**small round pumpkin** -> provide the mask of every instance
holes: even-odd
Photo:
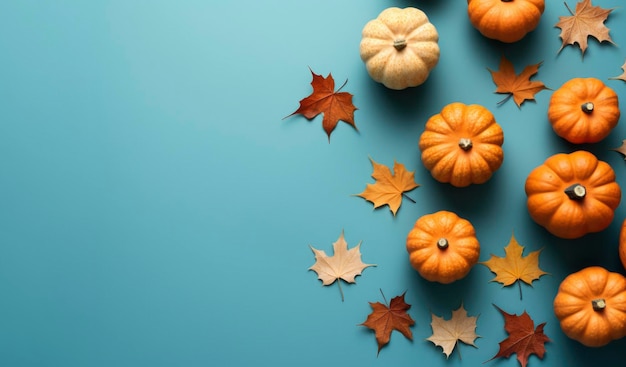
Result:
[[[612,341],[626,336],[626,278],[618,273],[611,272],[599,266],[591,266],[569,275],[561,283],[553,303],[555,315],[560,322],[561,329],[568,337],[578,341],[588,347],[601,347]]]
[[[626,218],[622,223],[622,224],[619,235],[619,243],[618,247],[619,253],[619,258],[625,270],[626,268]]]
[[[429,281],[447,284],[465,277],[477,262],[480,254],[480,244],[476,237],[475,230],[470,222],[449,211],[439,211],[434,213],[425,215],[419,218],[407,236],[406,245],[410,263],[421,276]]]
[[[541,165],[532,170],[525,181],[525,190],[527,197],[527,207],[530,215],[535,222],[544,227],[555,236],[567,239],[579,238],[588,233],[602,231],[610,225],[614,217],[614,212],[621,200],[621,190],[616,180],[615,172],[608,163],[598,160],[595,155],[587,151],[581,150],[569,154],[563,153],[556,154],[550,157]]]
[[[360,55],[370,76],[376,81],[391,89],[399,90],[424,84],[431,70],[435,67],[439,60],[440,52],[438,41],[439,37],[436,29],[423,11],[413,7],[402,8],[391,7],[382,11],[377,18],[370,21],[363,27],[360,48]]]
[[[485,37],[507,43],[515,42],[520,40],[529,32],[533,30],[538,26],[541,16],[544,12],[545,4],[544,0],[468,0],[468,13],[471,24]]]
[[[480,184],[486,182],[501,165],[503,161],[503,153],[502,146],[504,139],[503,130],[496,122],[492,112],[480,105],[468,105],[458,102],[454,102],[444,107],[440,113],[429,118],[421,135],[419,141],[422,162],[436,180],[443,183],[449,183],[456,187],[463,187],[473,184]]]
[[[595,143],[605,138],[618,123],[620,116],[618,97],[614,90],[605,85],[602,81],[596,78],[573,78],[566,82],[552,94],[548,109],[548,119],[557,135],[572,143]]]

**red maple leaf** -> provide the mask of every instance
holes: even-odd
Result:
[[[410,316],[407,311],[411,306],[404,301],[404,294],[392,298],[391,302],[388,306],[379,302],[368,302],[373,310],[368,316],[365,322],[359,325],[365,326],[375,331],[375,334],[378,345],[378,354],[382,347],[389,343],[391,333],[394,329],[401,332],[407,338],[412,340],[412,333],[410,327],[416,323]]]
[[[513,353],[517,354],[517,359],[520,363],[522,367],[526,367],[528,359],[531,354],[535,354],[542,360],[545,353],[544,343],[551,341],[544,333],[543,330],[545,323],[540,324],[535,329],[533,321],[525,310],[520,316],[509,314],[496,306],[504,317],[505,321],[505,330],[510,336],[499,343],[500,348],[498,353],[490,360],[500,357],[509,358]]]
[[[347,81],[335,92],[335,81],[330,73],[326,78],[316,74],[310,69],[313,78],[311,84],[313,88],[312,94],[301,100],[299,108],[294,112],[284,118],[299,114],[310,120],[322,113],[323,115],[322,125],[327,134],[330,142],[330,135],[335,128],[339,121],[343,121],[351,125],[356,129],[354,121],[354,111],[358,109],[353,105],[352,100],[353,95],[349,93],[340,91],[345,85]]]

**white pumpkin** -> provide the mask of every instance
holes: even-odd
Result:
[[[371,78],[391,89],[399,90],[420,85],[424,83],[439,60],[440,52],[438,41],[439,37],[436,29],[423,11],[413,7],[402,8],[391,7],[382,11],[377,18],[370,21],[364,26],[360,46],[360,55]]]

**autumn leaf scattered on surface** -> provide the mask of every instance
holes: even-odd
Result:
[[[315,271],[322,282],[324,286],[330,285],[337,281],[339,286],[342,302],[344,297],[340,281],[342,279],[349,283],[355,283],[355,277],[361,274],[364,269],[371,266],[377,266],[374,264],[366,264],[361,261],[360,242],[354,247],[348,250],[348,245],[344,238],[343,230],[337,241],[333,243],[334,255],[329,256],[322,250],[318,250],[311,246],[310,247],[315,255],[316,262],[308,269]]]
[[[608,78],[611,79],[618,79],[626,82],[626,60],[625,62],[621,67],[621,68],[623,71],[624,72],[620,75],[615,77]]]
[[[541,63],[526,66],[520,74],[516,76],[514,67],[512,63],[504,57],[502,57],[498,71],[489,70],[492,76],[493,82],[497,85],[496,93],[509,94],[506,98],[497,104],[502,104],[512,97],[519,108],[525,100],[535,100],[534,95],[540,91],[548,88],[542,82],[538,81],[531,81],[530,78],[537,73]]]
[[[623,155],[625,160],[626,160],[626,139],[624,139],[621,146],[617,148],[613,148],[612,150],[614,150],[618,152]]]
[[[501,283],[506,287],[518,281],[520,292],[520,300],[522,297],[520,280],[530,285],[541,276],[547,274],[539,268],[539,255],[541,250],[534,251],[522,258],[524,247],[519,244],[512,234],[509,244],[504,248],[505,254],[504,258],[496,256],[492,254],[490,259],[481,263],[489,268],[497,276],[491,281],[496,281]]]
[[[284,118],[299,114],[310,120],[322,113],[323,115],[322,125],[328,136],[329,142],[331,134],[340,120],[352,125],[356,130],[354,119],[354,111],[358,109],[353,105],[352,100],[353,95],[349,93],[340,91],[347,82],[347,81],[336,91],[334,90],[335,86],[334,80],[330,72],[326,78],[311,71],[313,78],[311,84],[313,88],[312,94],[301,100],[299,108],[294,112]]]
[[[561,29],[561,33],[562,45],[559,52],[567,45],[578,44],[582,52],[583,57],[588,45],[587,40],[590,35],[595,38],[600,42],[606,41],[613,43],[609,33],[610,30],[603,24],[613,9],[605,9],[598,6],[593,6],[590,0],[582,0],[576,4],[575,13],[571,9],[565,2],[567,9],[571,15],[569,16],[560,16],[558,21],[555,26]]]
[[[543,332],[545,323],[540,324],[535,329],[533,321],[525,310],[520,316],[509,314],[496,306],[504,317],[505,321],[505,331],[509,334],[507,338],[499,343],[500,348],[498,352],[491,360],[501,357],[508,358],[514,353],[517,355],[517,359],[522,367],[526,367],[530,355],[535,354],[542,360],[545,353],[545,343],[551,341]]]
[[[433,331],[433,335],[426,339],[443,348],[443,352],[447,359],[453,351],[458,341],[476,347],[474,343],[475,339],[479,337],[475,332],[477,320],[477,316],[468,317],[467,313],[462,304],[459,309],[453,311],[452,316],[450,320],[446,320],[431,313],[432,319],[431,326]]]
[[[375,208],[385,205],[388,205],[394,217],[401,204],[403,196],[415,203],[415,201],[403,193],[412,190],[419,186],[415,181],[413,171],[408,171],[403,164],[394,161],[393,174],[387,166],[378,163],[370,158],[373,168],[372,176],[377,182],[373,184],[367,184],[365,189],[362,193],[355,195],[361,197],[373,203]]]
[[[385,304],[378,302],[368,302],[373,310],[368,316],[365,322],[359,325],[367,327],[375,331],[376,340],[378,345],[378,354],[382,347],[389,343],[391,334],[393,330],[397,330],[410,340],[412,340],[412,332],[410,327],[416,323],[407,312],[411,306],[405,302],[404,297],[406,292],[391,299],[391,303],[387,304],[387,301],[384,296]]]

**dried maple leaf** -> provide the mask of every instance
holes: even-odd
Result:
[[[372,176],[377,182],[373,184],[367,184],[365,189],[362,193],[355,195],[361,197],[373,203],[374,209],[387,204],[394,216],[401,205],[403,196],[415,203],[415,201],[403,193],[412,190],[419,186],[415,181],[413,171],[408,171],[403,164],[394,161],[393,174],[387,166],[378,163],[370,158],[373,168]]]
[[[385,304],[378,302],[368,302],[373,310],[368,316],[365,322],[359,325],[365,326],[375,331],[376,340],[378,345],[378,354],[382,347],[389,343],[390,337],[393,330],[397,330],[410,340],[412,340],[412,333],[410,327],[416,323],[407,312],[411,306],[405,302],[404,297],[406,292],[401,295],[393,298],[388,306],[383,293],[383,299],[385,299]]]
[[[621,68],[623,71],[624,72],[620,75],[615,77],[608,78],[611,79],[618,79],[626,82],[626,60],[625,62],[621,67]]]
[[[561,33],[562,45],[559,52],[567,45],[571,45],[578,43],[583,56],[587,48],[587,40],[590,35],[595,38],[600,42],[606,41],[613,43],[609,33],[610,30],[603,24],[613,9],[605,9],[598,6],[593,6],[590,0],[582,0],[576,4],[576,9],[574,13],[565,2],[565,5],[571,16],[560,16],[558,21],[555,26],[561,29]]]
[[[490,259],[481,263],[489,268],[497,276],[491,281],[496,281],[501,283],[506,287],[518,281],[520,292],[520,300],[522,298],[520,280],[530,285],[541,276],[547,274],[539,268],[539,255],[541,250],[534,251],[522,258],[524,247],[519,244],[512,234],[509,244],[504,248],[505,254],[504,258],[496,256],[492,254]]]
[[[502,57],[498,71],[489,70],[492,76],[493,82],[497,85],[496,93],[509,94],[506,98],[497,104],[505,103],[509,98],[513,98],[519,108],[525,100],[535,100],[534,95],[540,91],[547,88],[541,81],[530,81],[531,77],[536,74],[541,63],[526,66],[520,74],[516,76],[514,67],[512,63],[504,57]]]
[[[617,148],[613,148],[612,150],[614,150],[618,152],[623,155],[625,160],[626,160],[626,139],[624,139],[621,146]]]
[[[542,360],[545,353],[545,343],[551,341],[543,332],[545,323],[540,324],[535,329],[533,321],[525,310],[520,316],[507,313],[496,306],[504,317],[505,321],[505,330],[509,335],[507,338],[499,343],[500,348],[498,352],[491,360],[500,357],[508,358],[511,354],[515,353],[519,362],[522,367],[526,367],[530,355],[535,354]]]
[[[310,120],[322,113],[323,115],[322,125],[328,136],[329,142],[331,134],[340,120],[352,125],[356,130],[354,119],[354,111],[358,109],[353,105],[352,100],[353,95],[349,93],[340,91],[347,82],[347,81],[336,91],[334,91],[335,84],[332,76],[330,72],[326,78],[316,74],[310,69],[313,78],[311,84],[313,88],[312,94],[301,100],[299,108],[294,112],[284,118],[299,114]]]
[[[450,320],[446,320],[431,313],[432,318],[431,327],[434,333],[427,340],[443,348],[443,352],[448,359],[459,341],[475,347],[474,340],[479,337],[475,332],[477,320],[477,316],[468,317],[467,313],[462,304],[459,309],[452,311],[452,316]]]
[[[329,256],[322,250],[318,250],[310,246],[315,256],[316,262],[308,269],[315,271],[324,286],[333,284],[337,280],[343,302],[344,296],[341,287],[340,278],[349,283],[355,283],[355,277],[361,274],[364,269],[371,266],[377,266],[374,264],[366,264],[361,261],[360,242],[354,247],[348,250],[348,245],[344,238],[344,232],[342,231],[340,236],[337,241],[333,243],[334,255]]]

